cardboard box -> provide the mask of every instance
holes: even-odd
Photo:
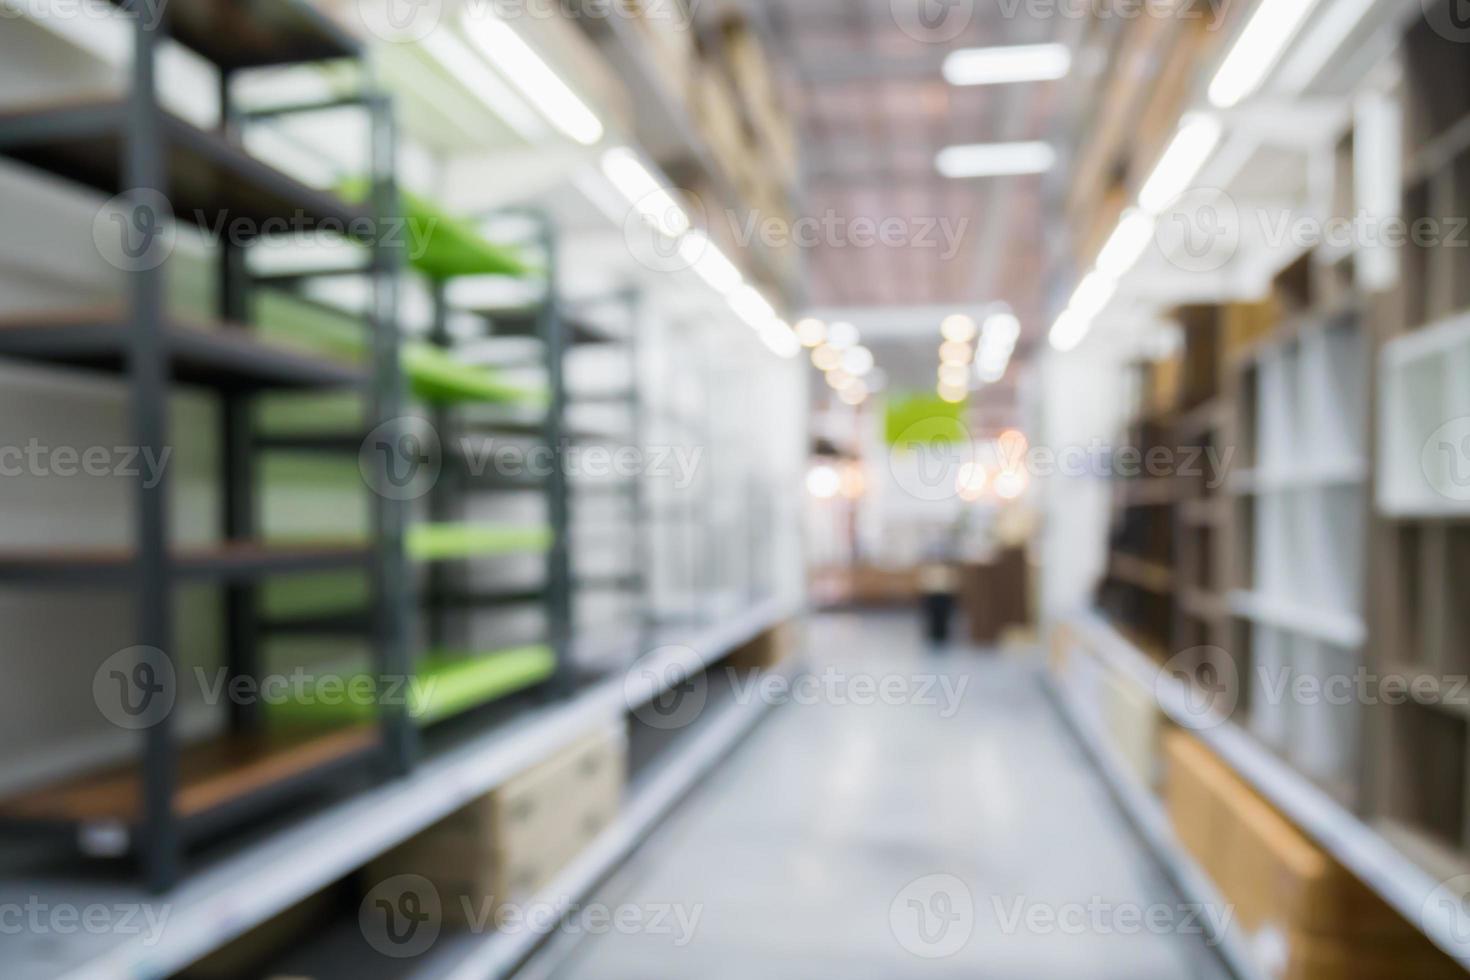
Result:
[[[533,899],[616,818],[626,780],[626,742],[622,731],[610,730],[590,734],[445,818],[439,823],[372,862],[367,869],[367,887],[399,874],[414,874],[427,878],[439,892],[446,924],[464,926],[483,921],[503,904],[523,904]]]
[[[1108,732],[1118,753],[1139,785],[1152,789],[1158,783],[1160,767],[1160,738],[1163,727],[1163,717],[1152,691],[1143,689],[1132,679],[1110,672],[1106,684],[1105,716]]]
[[[729,658],[729,665],[736,669],[769,669],[779,665],[791,656],[804,642],[804,621],[794,619],[788,620],[765,631],[732,653]]]
[[[1291,822],[1191,735],[1172,731],[1164,740],[1169,764],[1166,792],[1170,816],[1182,844],[1197,859],[1235,910],[1234,918],[1268,973],[1283,980],[1362,980],[1384,978],[1432,978],[1464,976],[1463,972],[1413,927]]]

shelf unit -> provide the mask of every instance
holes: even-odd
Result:
[[[1086,614],[1068,623],[1102,668],[1148,694],[1168,721],[1188,730],[1267,801],[1424,935],[1432,944],[1470,971],[1470,948],[1459,925],[1460,910],[1436,898],[1443,894],[1442,878],[1455,873],[1453,866],[1427,867],[1418,852],[1404,845],[1408,838],[1400,826],[1364,818],[1268,749],[1251,733],[1229,717],[1201,718],[1196,698],[1178,677],[1161,676],[1153,659],[1096,615]],[[1190,862],[1172,841],[1164,860]]]
[[[0,154],[106,195],[128,194],[135,227],[152,232],[175,220],[208,226],[220,219],[252,219],[257,230],[283,219],[341,230],[366,251],[375,299],[355,319],[365,357],[354,363],[280,347],[252,323],[253,281],[246,263],[255,239],[221,241],[216,322],[181,321],[164,308],[168,255],[146,254],[127,274],[128,298],[121,308],[8,319],[0,329],[0,357],[111,372],[127,382],[136,445],[157,454],[168,444],[167,397],[175,385],[205,386],[221,403],[221,545],[181,550],[171,544],[168,476],[138,482],[132,547],[88,552],[11,551],[0,557],[7,584],[49,588],[79,585],[129,590],[134,599],[136,644],[176,662],[175,590],[183,582],[200,581],[223,586],[227,668],[232,677],[253,677],[260,668],[259,598],[268,578],[340,568],[365,569],[376,597],[394,594],[395,512],[385,500],[368,502],[373,531],[365,541],[281,541],[262,536],[252,428],[256,397],[266,390],[355,390],[368,392],[371,424],[395,418],[398,346],[389,302],[398,268],[394,250],[371,230],[394,210],[393,129],[387,101],[369,94],[355,100],[369,120],[368,191],[357,205],[277,170],[242,148],[245,120],[232,100],[232,82],[245,70],[307,61],[359,59],[357,44],[309,8],[292,0],[266,0],[248,7],[216,1],[171,6],[162,19],[129,15],[133,54],[126,94],[120,98],[34,107],[0,114]],[[368,725],[279,734],[266,732],[257,704],[231,704],[228,736],[184,747],[171,711],[143,730],[141,762],[115,771],[24,791],[0,804],[9,825],[59,829],[87,852],[136,855],[152,888],[162,891],[178,879],[185,846],[308,792],[317,792],[329,770],[382,760],[405,726],[400,713],[383,709]],[[156,94],[160,48],[171,36],[218,69],[221,112],[218,131],[204,131],[163,110]],[[375,600],[373,656],[383,673],[402,671],[394,604]]]
[[[0,956],[13,980],[48,980],[61,976],[165,976],[175,973],[347,875],[567,745],[584,731],[627,717],[667,691],[679,678],[696,676],[754,638],[803,611],[798,605],[773,601],[751,607],[711,628],[664,630],[655,637],[658,652],[627,678],[614,677],[580,690],[570,699],[523,707],[489,730],[466,732],[457,742],[436,748],[404,779],[335,802],[238,844],[165,895],[155,897],[133,886],[62,878],[0,879],[0,900],[25,902],[29,896],[53,905],[96,902],[104,887],[109,900],[149,909],[170,908],[170,926],[152,943],[145,934],[114,931],[79,934],[66,944],[32,943],[25,934],[0,934]],[[655,792],[657,787],[674,788],[661,778],[631,802],[624,815],[565,876],[552,886],[558,896],[580,896],[611,870],[638,838],[643,819],[674,803],[680,792]],[[761,698],[701,729],[710,737],[668,773],[682,772],[687,785],[705,773],[764,710]],[[524,954],[516,941],[490,935],[458,948],[466,965],[500,961],[503,953]]]
[[[1109,547],[1109,564],[1099,594],[1099,605],[1144,646],[1154,651],[1162,662],[1173,644],[1176,609],[1176,514],[1181,483],[1170,473],[1150,473],[1115,480],[1114,518]],[[1122,448],[1113,455],[1119,471],[1123,473],[1122,452],[1136,453],[1139,461],[1147,460],[1157,449],[1174,456],[1171,436],[1175,420],[1170,413],[1156,410],[1143,415],[1130,425]]]
[[[536,211],[514,215],[528,236],[512,248],[490,245],[472,223],[440,215],[427,202],[414,197],[410,210],[437,216],[431,227],[449,229],[453,240],[443,242],[437,230],[411,266],[422,277],[433,308],[426,336],[406,343],[400,383],[409,389],[426,430],[412,435],[442,470],[428,486],[410,492],[402,546],[403,613],[416,654],[409,658],[409,674],[420,687],[406,709],[414,728],[401,747],[402,764],[409,768],[422,753],[420,730],[456,719],[505,698],[541,687],[559,696],[572,691],[570,557],[564,364],[568,342],[588,336],[586,328],[570,329],[557,302],[554,237],[549,219]],[[544,299],[530,307],[496,312],[455,301],[456,283],[463,277],[530,273],[529,253],[535,253],[544,282]],[[547,450],[548,470],[534,479],[498,480],[495,473],[477,472],[479,448],[506,434]],[[313,455],[330,448],[357,456],[364,445],[361,433],[299,429],[271,434],[270,445],[280,451]],[[360,610],[305,609],[275,625],[284,632],[322,636],[355,632],[364,620]],[[469,352],[506,338],[535,340],[537,351],[529,363],[494,367],[476,362]],[[535,521],[488,520],[478,515],[487,498],[539,497],[543,515]],[[362,713],[357,705],[328,705],[325,697],[285,705],[280,718],[353,721]],[[503,639],[504,630],[480,627],[521,607],[539,607],[544,623],[538,638]],[[485,586],[479,579],[520,558],[539,557],[542,571],[535,584]],[[348,345],[324,322],[313,333],[312,342],[330,349]],[[519,384],[504,375],[517,367],[533,370],[543,379],[540,385]],[[324,311],[312,300],[294,291],[291,299],[315,315]],[[295,276],[276,276],[274,285],[293,290],[302,285]],[[334,684],[345,678],[329,671],[321,679]],[[329,588],[322,597],[330,605],[335,597]]]
[[[1377,417],[1372,640],[1376,673],[1401,677],[1433,692],[1449,692],[1470,669],[1470,620],[1460,596],[1470,564],[1470,316],[1470,265],[1461,225],[1470,205],[1470,79],[1461,46],[1438,34],[1427,19],[1411,25],[1403,41],[1398,96],[1403,137],[1401,211],[1409,229],[1426,220],[1438,233],[1430,238],[1412,236],[1398,251],[1398,283],[1377,300],[1374,338],[1381,381]],[[1372,733],[1370,809],[1401,845],[1443,877],[1470,870],[1470,769],[1470,712],[1454,698],[1436,694],[1374,709]]]
[[[1234,361],[1235,429],[1240,466],[1231,485],[1235,512],[1229,605],[1234,621],[1233,640],[1253,734],[1347,803],[1360,794],[1364,718],[1362,706],[1320,698],[1294,699],[1289,693],[1300,679],[1352,678],[1365,661],[1366,552],[1370,373],[1365,325],[1355,305],[1314,311],[1313,300],[1326,293],[1303,281],[1317,261],[1310,254],[1283,272],[1275,287],[1283,309],[1296,311]]]

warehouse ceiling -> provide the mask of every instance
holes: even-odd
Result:
[[[972,305],[997,300],[1009,303],[1032,330],[1045,314],[1041,294],[1046,251],[1046,177],[1013,177],[966,181],[943,178],[934,167],[936,153],[952,144],[1046,138],[1054,130],[1061,93],[1056,83],[958,88],[947,85],[940,72],[945,56],[956,48],[1065,39],[1066,19],[1032,20],[1025,15],[1028,5],[962,0],[747,0],[746,9],[760,19],[783,66],[801,138],[804,172],[802,214],[823,221],[822,242],[805,253],[811,307]],[[903,230],[904,246],[855,246],[863,219]]]

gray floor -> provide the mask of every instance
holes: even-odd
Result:
[[[694,978],[891,978],[910,977],[1171,980],[1225,976],[1180,900],[1147,856],[1040,687],[1036,665],[963,649],[935,657],[921,650],[911,617],[842,615],[813,621],[809,657],[813,674],[852,682],[844,696],[797,700],[777,707],[732,759],[670,820],[595,901],[630,916],[628,928],[559,939],[527,973],[562,980],[690,980]],[[634,929],[632,914],[647,922],[673,906],[695,927]],[[889,703],[854,704],[866,694],[857,678],[889,679]],[[942,679],[963,693],[956,710],[947,712]],[[1141,928],[1133,916],[1158,916]]]

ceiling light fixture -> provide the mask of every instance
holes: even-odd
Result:
[[[1098,271],[1111,278],[1121,278],[1134,267],[1153,239],[1156,226],[1156,218],[1139,208],[1130,208],[1124,212],[1116,228],[1099,253],[1096,263]]]
[[[856,326],[849,322],[838,321],[830,324],[827,330],[826,344],[840,351],[844,351],[858,344],[860,340],[859,332]]]
[[[843,369],[854,377],[863,377],[869,374],[875,366],[875,357],[868,348],[858,345],[843,352],[841,364]]]
[[[1318,0],[1263,0],[1257,7],[1208,87],[1209,101],[1218,108],[1231,108],[1249,96],[1260,87],[1316,4]]]
[[[1205,164],[1221,139],[1223,132],[1220,122],[1211,115],[1192,114],[1185,117],[1180,127],[1139,193],[1139,204],[1146,212],[1157,215],[1186,190]]]
[[[597,144],[606,131],[599,118],[513,28],[498,17],[477,15],[467,9],[460,22],[465,34],[482,55],[556,128],[576,142],[589,146]]]
[[[946,58],[943,67],[944,78],[953,86],[973,86],[1057,80],[1067,76],[1071,65],[1071,54],[1066,45],[1051,43],[956,50]]]
[[[743,274],[702,230],[694,229],[681,237],[678,244],[679,255],[700,278],[716,292],[723,296],[729,296],[743,284]]]
[[[956,314],[948,317],[941,323],[941,334],[948,341],[964,343],[968,343],[976,337],[978,330],[975,322],[971,317],[961,314]]]
[[[687,215],[674,198],[671,191],[649,170],[632,150],[626,147],[615,147],[605,152],[601,159],[601,169],[609,181],[632,207],[669,239],[676,240],[691,231],[691,224]]]
[[[805,318],[797,323],[795,329],[797,337],[804,346],[810,348],[818,347],[825,341],[827,333],[825,323],[815,318]]]
[[[1056,164],[1056,152],[1047,142],[1022,142],[958,145],[945,148],[937,155],[935,164],[941,175],[953,179],[966,179],[988,177],[1028,175],[1046,173]]]

